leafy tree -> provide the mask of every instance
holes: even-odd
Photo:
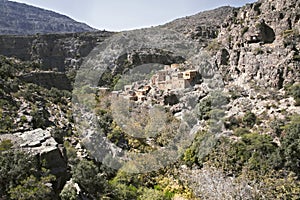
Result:
[[[93,161],[88,161],[84,159],[79,162],[77,166],[75,166],[72,170],[72,176],[75,182],[79,184],[80,188],[82,188],[87,194],[89,196],[92,198],[100,198],[100,197],[108,194],[109,189],[109,185],[106,179],[106,175],[100,171],[99,167],[94,164]]]
[[[14,187],[16,187],[23,180],[31,174],[36,174],[37,172],[36,168],[37,164],[35,160],[31,157],[27,155],[22,152],[9,150],[9,151],[0,152],[0,196],[6,196],[9,189],[9,188]]]

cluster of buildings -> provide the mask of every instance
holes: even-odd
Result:
[[[147,100],[147,97],[155,98],[156,97],[161,96],[162,93],[166,91],[179,90],[189,88],[200,82],[201,77],[198,71],[193,69],[183,70],[181,65],[177,64],[170,65],[165,65],[164,69],[159,71],[153,75],[150,81],[144,82],[139,84],[135,83],[131,85],[124,85],[124,92],[121,93],[121,95],[130,100],[135,101],[140,101],[142,102]]]

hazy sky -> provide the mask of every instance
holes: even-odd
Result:
[[[113,31],[128,30],[144,27],[148,27],[163,24],[177,18],[192,15],[204,10],[207,10],[228,5],[238,7],[250,2],[254,2],[256,0],[12,0],[15,1],[20,2],[54,11],[68,16],[80,22],[84,22],[93,27],[101,30],[104,29]]]

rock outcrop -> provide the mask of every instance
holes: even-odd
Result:
[[[70,90],[72,89],[71,82],[68,78],[65,73],[60,72],[46,71],[42,71],[40,72],[33,72],[26,74],[21,74],[23,75],[19,76],[20,80],[30,83],[34,83],[43,87],[50,89],[53,87],[54,87],[61,90]]]
[[[189,16],[175,20],[162,26],[163,28],[167,28],[178,32],[184,34],[188,37],[193,39],[199,41],[201,45],[206,46],[208,39],[212,39],[217,37],[224,19],[229,15],[234,12],[235,12],[239,9],[231,7],[225,6],[216,9],[207,11],[201,12],[192,16]]]
[[[233,81],[238,85],[248,85],[248,88],[252,86],[280,88],[288,84],[291,84],[300,80],[299,62],[297,58],[299,54],[300,47],[299,43],[300,39],[300,24],[299,20],[300,16],[300,5],[299,1],[293,0],[286,1],[283,3],[280,1],[272,1],[262,0],[255,3],[244,6],[237,12],[227,17],[222,25],[220,33],[216,39],[215,43],[220,47],[217,60],[218,66],[223,72],[225,79]]]
[[[16,36],[12,35],[0,36],[0,54],[10,57],[15,57],[24,61],[35,61],[40,65],[40,69],[45,70],[51,70],[55,69],[61,72],[67,71],[70,69],[77,69],[80,65],[84,57],[88,55],[92,49],[114,33],[103,31],[99,32],[85,33],[56,34],[37,35],[23,36]]]
[[[65,156],[64,148],[59,146],[58,144],[51,135],[49,130],[43,130],[39,128],[31,131],[21,132],[13,134],[8,134],[0,135],[0,140],[7,140],[7,139],[11,140],[14,145],[14,149],[21,150],[30,154],[37,157],[40,161],[40,162],[44,162],[46,169],[50,169],[51,173],[57,177],[57,187],[59,188],[63,186],[67,178],[67,160]]]

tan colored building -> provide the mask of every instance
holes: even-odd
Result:
[[[197,70],[189,70],[185,71],[183,75],[183,79],[187,80],[191,80],[195,78],[197,76],[198,72]]]

